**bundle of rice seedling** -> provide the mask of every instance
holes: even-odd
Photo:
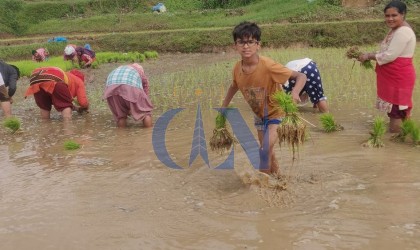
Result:
[[[210,140],[210,146],[212,151],[216,151],[220,153],[221,154],[225,151],[229,150],[236,140],[235,139],[229,130],[227,129],[226,124],[226,114],[222,112],[219,112],[216,117],[216,121],[215,119],[216,125],[214,131],[213,129],[213,134]]]
[[[306,126],[298,115],[298,107],[293,101],[292,96],[282,91],[278,91],[273,94],[273,98],[277,103],[280,108],[284,110],[285,116],[282,120],[277,130],[278,135],[279,139],[279,145],[286,144],[292,148],[293,153],[293,157],[295,160],[295,153],[298,149],[299,145],[303,144],[305,140],[306,136]]]
[[[337,124],[332,114],[330,113],[324,113],[320,115],[320,120],[323,128],[325,132],[330,133],[330,132],[339,131],[343,129],[343,128],[341,125]]]
[[[349,48],[346,53],[347,58],[352,59],[356,59],[356,60],[363,54],[359,49],[357,46],[353,46]],[[361,63],[361,65],[366,69],[374,69],[372,62],[369,60],[367,60]]]
[[[20,129],[21,123],[19,119],[15,117],[7,117],[9,118],[5,118],[5,120],[3,122],[3,126],[9,129],[14,133]]]
[[[64,148],[67,150],[75,150],[80,148],[80,144],[72,140],[68,140],[64,142]]]
[[[384,119],[381,117],[376,117],[374,120],[373,129],[370,133],[371,136],[370,137],[366,143],[363,145],[370,147],[377,147],[375,148],[383,147],[384,145],[382,138],[386,131],[386,127]]]

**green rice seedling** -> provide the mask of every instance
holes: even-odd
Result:
[[[218,113],[215,120],[215,127],[213,131],[213,134],[210,140],[210,146],[212,151],[216,151],[220,153],[221,154],[225,151],[229,150],[236,140],[235,139],[229,130],[227,129],[226,124],[226,113],[224,113],[228,111],[224,110],[226,111],[218,112]]]
[[[339,131],[343,129],[343,128],[341,125],[337,124],[332,114],[330,113],[324,113],[320,115],[320,120],[323,128],[325,132],[330,133],[330,132]]]
[[[416,123],[412,128],[411,132],[410,130],[410,135],[412,140],[414,144],[415,145],[419,145],[420,143],[420,129],[418,125],[417,127]]]
[[[370,137],[366,143],[366,146],[371,147],[380,148],[378,147],[383,147],[384,145],[382,138],[386,131],[386,125],[384,119],[381,117],[376,117],[374,120],[373,128],[371,132],[370,133]]]
[[[14,133],[20,129],[21,125],[21,123],[19,119],[15,117],[7,117],[9,118],[5,118],[5,120],[3,122],[3,126],[9,129]]]
[[[273,98],[277,103],[280,108],[283,109],[286,114],[282,121],[278,127],[277,131],[279,139],[279,145],[286,144],[292,148],[293,154],[293,159],[295,159],[295,154],[298,150],[299,145],[303,144],[305,140],[306,136],[306,126],[298,115],[298,109],[297,105],[293,101],[291,95],[288,94],[282,91],[278,91],[273,94]]]
[[[158,52],[154,51],[145,51],[144,54],[147,59],[152,58],[150,59],[154,58],[157,58],[158,56]]]
[[[410,135],[411,131],[415,128],[415,123],[411,119],[407,119],[402,122],[400,132],[393,138],[399,141],[403,142],[405,141],[407,136]]]
[[[64,142],[64,148],[67,150],[75,150],[80,148],[80,144],[76,142],[73,140],[68,140]]]
[[[353,46],[349,48],[346,53],[347,58],[352,59],[356,59],[356,61],[359,57],[359,56],[363,54],[359,49],[357,46]],[[360,64],[366,69],[374,69],[372,62],[369,60],[367,60]]]

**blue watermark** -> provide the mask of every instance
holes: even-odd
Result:
[[[216,108],[214,109],[225,114],[227,121],[231,124],[232,131],[238,142],[246,154],[250,162],[255,169],[259,169],[260,159],[260,147],[258,141],[257,141],[237,108]],[[178,169],[183,169],[186,167],[183,167],[174,162],[167,150],[165,141],[167,129],[171,120],[180,112],[184,110],[184,108],[178,108],[169,110],[159,117],[155,124],[153,129],[152,142],[155,153],[159,160],[169,168]],[[204,132],[203,123],[200,105],[198,104],[195,122],[194,131],[189,160],[189,167],[197,157],[201,157],[207,166],[211,168],[208,155],[206,139]],[[225,161],[217,166],[213,166],[214,169],[234,169],[234,147],[232,147]],[[268,145],[268,137],[267,134],[264,138],[264,147]],[[268,157],[267,154],[264,158]]]

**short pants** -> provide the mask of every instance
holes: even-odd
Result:
[[[281,123],[282,119],[281,118],[275,119],[277,118],[271,119],[261,118],[257,116],[254,116],[254,125],[256,129],[260,131],[265,130],[268,128],[268,125],[273,124],[277,124],[277,125]]]
[[[328,99],[324,96],[324,93],[320,73],[315,62],[311,61],[311,62],[302,68],[299,72],[304,73],[307,77],[307,82],[306,82],[304,87],[301,92],[300,95],[305,91],[308,95],[310,99],[313,104],[317,104],[320,101]],[[283,89],[288,93],[290,93],[294,87],[296,83],[296,81],[295,80],[291,80],[290,79],[288,87],[283,85]]]
[[[8,94],[8,91],[5,85],[1,85],[0,88],[0,102],[3,102],[10,101],[10,98]]]
[[[407,109],[401,110],[399,109],[399,105],[394,105],[393,103],[391,111],[388,113],[387,113],[389,118],[400,119],[404,120],[405,119],[409,118],[410,116],[411,111],[412,107],[408,107]]]
[[[38,107],[44,110],[51,111],[52,105],[59,112],[63,111],[66,108],[73,108],[72,97],[69,90],[67,85],[63,82],[57,82],[54,89],[53,93],[51,94],[47,92],[40,88],[40,91],[34,94],[35,101]]]

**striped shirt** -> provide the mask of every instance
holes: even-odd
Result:
[[[137,71],[137,70],[130,66],[125,65],[119,67],[115,69],[109,74],[106,82],[106,86],[108,86],[116,84],[126,84],[143,90],[143,86],[141,77]]]

